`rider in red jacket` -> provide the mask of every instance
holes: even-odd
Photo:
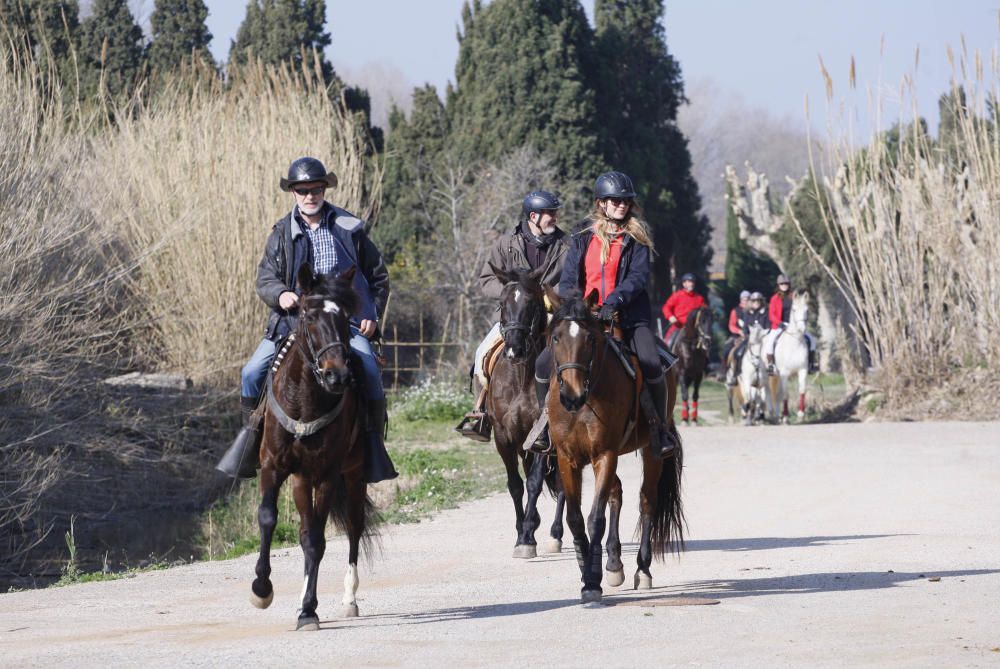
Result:
[[[793,300],[790,280],[785,274],[779,274],[776,281],[778,290],[771,298],[769,305],[769,318],[772,330],[783,330],[789,321]],[[808,357],[809,371],[813,373],[819,371],[815,337],[806,332],[805,334],[809,349]],[[769,347],[766,354],[769,374],[773,375],[777,373],[775,366],[774,352],[778,334],[774,334],[769,341]]]
[[[685,324],[688,314],[700,307],[706,306],[706,302],[703,296],[694,292],[696,278],[692,273],[686,273],[681,278],[682,289],[675,292],[667,299],[662,308],[663,316],[670,322],[670,326],[664,338],[669,346],[673,337]]]

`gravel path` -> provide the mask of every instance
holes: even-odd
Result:
[[[620,470],[625,487],[623,533],[626,586],[606,589],[604,605],[583,608],[578,602],[580,582],[568,534],[563,554],[526,561],[512,560],[513,518],[506,493],[472,503],[419,524],[385,528],[382,553],[362,568],[358,620],[336,620],[347,548],[341,537],[328,542],[320,587],[320,632],[293,633],[303,565],[298,548],[274,551],[275,604],[263,612],[247,602],[255,557],[185,566],[123,580],[0,595],[0,666],[303,666],[565,667],[712,666],[1000,666],[1000,423],[873,423],[784,427],[686,429],[685,500],[689,524],[688,552],[653,566],[654,590],[639,592],[629,589],[637,551],[630,532],[635,525],[640,467],[635,457],[624,458]],[[554,503],[543,501],[543,528],[548,526]]]

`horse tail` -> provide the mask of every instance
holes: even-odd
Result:
[[[669,430],[675,448],[671,456],[664,460],[657,486],[657,499],[652,518],[651,539],[654,556],[662,559],[668,552],[678,553],[684,549],[684,528],[686,524],[681,497],[681,480],[683,465],[683,450],[681,438],[674,423],[670,421]]]
[[[370,496],[366,492],[363,502],[363,509],[364,527],[360,540],[360,551],[369,561],[381,552],[381,535],[379,530],[383,520]],[[346,487],[341,479],[340,484],[336,486],[336,490],[329,514],[330,519],[339,531],[349,536],[352,528],[352,520],[350,516],[350,504],[346,492]]]

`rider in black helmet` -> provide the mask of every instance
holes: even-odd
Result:
[[[482,292],[494,301],[500,298],[503,284],[493,271],[493,266],[504,272],[520,269],[534,270],[544,268],[541,280],[542,285],[555,286],[559,280],[568,246],[567,235],[557,226],[559,210],[563,207],[557,195],[544,189],[529,192],[523,199],[521,216],[516,225],[497,240],[492,249],[489,260],[484,265],[479,279]],[[483,409],[487,380],[483,370],[485,356],[503,338],[497,321],[477,349],[472,373],[481,389],[475,404],[456,429],[464,435],[479,441],[490,441],[491,427]]]

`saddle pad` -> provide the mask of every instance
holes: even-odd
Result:
[[[491,378],[493,369],[501,356],[505,345],[504,339],[500,338],[487,352],[484,357],[483,366],[483,373],[487,379]]]

